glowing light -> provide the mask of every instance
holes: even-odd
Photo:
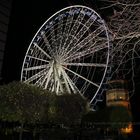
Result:
[[[133,132],[133,130],[132,123],[129,123],[128,127],[124,128],[121,129],[121,132],[124,133],[129,134]]]

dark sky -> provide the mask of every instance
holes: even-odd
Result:
[[[76,4],[80,4],[89,6],[90,5],[96,8],[97,6],[94,4],[89,0],[83,1],[85,0],[35,0],[37,1],[31,0],[29,3],[29,0],[23,0],[21,1],[17,0],[13,0],[13,3],[11,16],[9,29],[7,41],[6,48],[5,58],[3,75],[4,79],[5,82],[9,82],[15,80],[19,80],[20,78],[20,74],[23,60],[27,49],[33,37],[41,25],[53,14],[64,7]]]
[[[4,63],[3,75],[4,79],[4,83],[10,82],[14,80],[20,80],[20,77],[21,69],[24,57],[28,47],[33,37],[41,25],[53,14],[64,7],[76,4],[80,4],[90,6],[95,9],[98,13],[98,9],[97,7],[98,3],[94,0],[94,4],[92,0],[13,0],[13,3],[11,16],[6,47]],[[137,93],[133,98],[132,103],[134,112],[138,111],[139,112],[140,112],[140,108],[139,103],[140,102],[139,87],[138,89],[139,83],[137,87],[136,91]],[[136,120],[140,120],[140,113],[136,113],[135,112],[135,116]],[[138,82],[140,77],[137,78]]]
[[[45,21],[50,16],[58,10],[66,6],[63,6],[68,4],[57,2],[57,0],[54,4],[54,0],[50,0],[50,2],[38,1],[34,1],[36,2],[29,3],[26,1],[24,1],[14,0],[12,10],[11,16],[9,29],[7,41],[5,59],[4,65],[4,69],[3,76],[4,74],[4,79],[7,82],[20,79],[20,74],[23,60],[27,49],[31,40],[36,32],[39,28]]]

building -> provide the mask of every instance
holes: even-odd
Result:
[[[0,0],[0,82],[2,79],[2,69],[4,56],[5,48],[7,37],[9,23],[11,10],[12,4],[12,0]]]
[[[129,98],[129,91],[127,89],[127,81],[123,80],[113,80],[108,82],[109,89],[106,93],[106,103],[107,107],[114,106],[122,106],[127,108],[129,113],[131,114],[131,110]],[[122,128],[121,131],[123,133],[128,133],[126,134],[132,133],[133,129],[132,127],[132,123],[131,121],[128,125],[128,127]]]
[[[129,97],[129,93],[127,89],[127,81],[123,80],[113,80],[108,82],[109,88],[109,89],[106,93],[106,105],[109,106],[124,106],[128,108],[129,110],[130,106]]]

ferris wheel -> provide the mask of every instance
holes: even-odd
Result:
[[[74,93],[79,93],[84,96],[92,103],[96,98],[100,89],[106,74],[109,58],[109,39],[107,29],[103,20],[94,10],[88,7],[79,5],[75,5],[63,9],[57,12],[53,15],[42,25],[33,38],[29,46],[25,56],[22,68],[21,75],[21,81],[26,83],[33,84],[48,90],[49,91],[54,92],[58,95],[65,93],[70,94]]]

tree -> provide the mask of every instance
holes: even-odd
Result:
[[[135,93],[135,81],[134,77],[137,73],[137,69],[139,66],[138,60],[140,57],[140,25],[139,27],[140,21],[140,4],[139,0],[110,0],[112,1],[104,0],[98,0],[101,2],[98,6],[100,12],[104,18],[108,27],[108,29],[110,36],[110,41],[112,44],[110,51],[110,56],[109,65],[111,69],[112,73],[111,71],[110,77],[114,80],[115,79],[128,79],[131,84],[131,89],[130,87],[131,93],[130,92],[131,96]]]
[[[110,107],[106,107],[102,109],[96,111],[92,111],[88,112],[85,116],[83,116],[82,122],[82,126],[83,124],[85,128],[86,127],[89,125],[91,126],[92,125],[96,131],[97,137],[101,132],[102,131],[104,136],[104,134],[106,134],[110,133],[113,138],[120,137],[124,137],[124,134],[121,132],[122,128],[125,128],[129,126],[132,121],[132,116],[129,110],[126,108],[122,106],[112,106]],[[114,134],[115,132],[115,136]]]
[[[110,127],[110,122],[109,118],[110,116],[110,112],[111,110],[106,107],[105,108],[95,111],[89,111],[84,117],[83,115],[82,123],[85,123],[85,125],[89,123],[93,123],[91,124],[94,125],[95,129],[96,128],[106,129]]]
[[[21,132],[19,136],[21,140],[22,137],[22,133],[23,129],[25,123],[34,123],[34,124],[41,121],[41,120],[44,116],[44,109],[43,107],[47,108],[46,103],[47,94],[46,91],[45,91],[40,88],[22,83],[20,82],[13,82],[7,85],[4,85],[0,87],[0,119],[3,121],[14,122],[18,122],[21,124],[20,129],[16,129]]]
[[[44,105],[47,97],[47,95],[46,91],[45,91],[40,88],[22,83],[20,82],[12,82],[12,83],[0,87],[0,97],[1,103],[0,101],[1,110],[4,110],[0,112],[1,114],[1,119],[9,121],[13,121],[28,122],[34,122],[38,120],[39,121],[41,117],[41,110],[43,103]],[[19,117],[12,117],[13,115],[17,115]]]
[[[33,124],[34,126],[34,131],[39,128],[36,127],[37,124],[63,124],[63,125],[68,127],[73,124],[76,123],[76,124],[80,123],[83,114],[85,114],[87,110],[87,103],[86,99],[79,94],[64,94],[60,96],[56,95],[55,93],[51,93],[38,87],[19,82],[13,82],[6,85],[0,86],[0,120],[4,121],[13,122],[18,122],[20,123],[20,127],[18,126],[16,130],[20,131],[19,139],[21,140],[22,138],[22,133],[25,128],[24,126],[27,126],[27,124]]]
[[[87,111],[87,102],[85,98],[84,98],[79,94],[65,94],[58,96],[54,94],[49,97],[49,112],[48,116],[50,120],[50,121],[54,121],[55,123],[64,124],[65,126],[69,126],[73,124],[77,124],[81,122],[82,115],[84,115]]]
[[[114,128],[119,129],[124,128],[128,126],[131,121],[132,123],[132,116],[130,112],[126,107],[120,106],[116,106],[108,108],[110,109],[110,115],[109,119],[111,124],[111,127]]]

